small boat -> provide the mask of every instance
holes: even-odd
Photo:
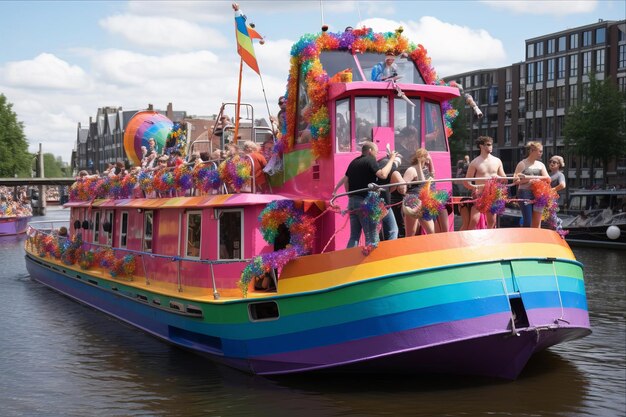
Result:
[[[590,246],[620,249],[626,249],[626,189],[609,190],[605,189],[596,190],[578,190],[570,193],[567,206],[558,214],[565,237],[569,244],[579,246]],[[520,209],[513,207],[507,207],[499,220],[499,227],[521,227],[522,219]],[[550,227],[544,223],[543,227]]]
[[[570,193],[568,207],[564,214],[559,216],[562,220],[562,228],[567,231],[566,240],[573,245],[582,245],[626,249],[626,189],[613,190],[580,190]]]
[[[27,229],[29,221],[31,220],[32,216],[0,216],[0,236],[11,235],[16,235],[25,233]]]
[[[26,266],[32,278],[67,296],[128,323],[163,340],[250,374],[271,375],[316,371],[468,374],[515,379],[534,353],[560,343],[591,334],[582,267],[566,243],[555,231],[536,229],[493,229],[442,233],[383,241],[377,245],[345,249],[349,234],[346,212],[330,206],[334,184],[344,175],[348,163],[360,154],[359,142],[364,136],[378,143],[380,149],[396,149],[396,131],[409,121],[421,135],[411,145],[428,147],[438,173],[450,176],[449,123],[452,110],[447,101],[460,95],[458,87],[439,83],[424,49],[403,38],[401,30],[383,35],[364,28],[348,32],[306,35],[291,49],[294,56],[287,88],[286,124],[268,165],[273,167],[266,189],[260,190],[254,175],[254,161],[242,154],[172,171],[141,172],[116,182],[108,178],[84,178],[71,187],[69,237],[57,235],[61,224],[31,223],[25,248]],[[404,83],[371,81],[368,74],[376,63],[384,60],[388,47],[403,55],[397,64]],[[452,189],[449,181],[438,184],[443,189]]]

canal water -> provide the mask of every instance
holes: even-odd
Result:
[[[304,375],[270,379],[249,376],[214,364],[204,358],[171,346],[50,290],[30,279],[24,265],[23,246],[25,237],[0,237],[0,416],[26,416],[385,416],[626,416],[626,286],[625,282],[626,254],[620,251],[593,249],[575,249],[576,257],[584,263],[589,307],[593,332],[589,337],[555,347],[534,357],[517,381],[505,381],[476,378],[372,375],[364,376],[316,376]],[[67,210],[55,209],[39,220],[68,219]]]

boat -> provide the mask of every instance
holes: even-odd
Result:
[[[382,148],[396,149],[395,134],[403,121],[414,124],[422,134],[416,146],[427,146],[439,173],[451,173],[447,139],[453,110],[447,101],[459,96],[459,87],[439,82],[424,48],[408,42],[400,29],[394,33],[376,33],[366,27],[347,32],[306,35],[295,45],[286,97],[286,118],[269,163],[268,187],[261,192],[254,176],[254,163],[245,154],[153,174],[142,172],[113,183],[108,178],[83,178],[70,189],[70,236],[58,236],[59,223],[31,223],[25,245],[25,263],[32,278],[69,297],[171,343],[252,375],[277,375],[306,372],[446,373],[515,379],[535,352],[591,334],[582,267],[565,241],[554,231],[538,229],[500,229],[461,231],[408,237],[345,249],[348,238],[346,199],[340,196],[330,205],[334,185],[344,174],[347,164],[360,154],[358,141],[367,136]],[[405,78],[380,82],[370,80],[371,67],[383,60],[389,48],[398,53],[398,73]],[[451,190],[451,181],[441,181],[437,187]],[[278,237],[287,234],[288,245],[278,245]],[[431,142],[426,141],[427,133],[438,132]]]
[[[564,214],[559,216],[562,221],[562,227],[567,232],[566,239],[570,244],[575,245],[595,246],[619,249],[626,249],[626,189],[595,189],[593,190],[579,190],[572,192],[569,196],[567,209]]]
[[[16,235],[25,233],[32,216],[0,216],[0,236],[11,235]]]
[[[626,249],[626,189],[582,189],[570,192],[567,205],[557,214],[560,220],[563,233],[568,243],[574,246],[588,246],[618,249]],[[500,227],[516,227],[521,226],[521,211],[515,207],[507,207],[500,218]],[[544,222],[542,226],[546,228],[552,227]]]

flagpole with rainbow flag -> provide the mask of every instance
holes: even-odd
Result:
[[[234,142],[237,142],[239,128],[242,78],[243,66],[244,62],[254,71],[258,74],[260,78],[265,101],[269,116],[270,113],[262,77],[255,54],[252,39],[259,39],[262,45],[264,42],[262,37],[254,28],[247,24],[245,15],[241,11],[237,3],[233,3],[232,6],[235,13],[235,25],[237,46],[237,50],[240,57],[239,77],[235,123],[235,127]]]

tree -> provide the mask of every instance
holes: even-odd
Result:
[[[28,152],[28,143],[23,131],[23,123],[17,120],[17,116],[12,110],[12,104],[8,102],[4,94],[0,94],[0,177],[13,177],[16,175],[20,177],[30,177],[31,171],[31,162],[32,156]]]
[[[606,185],[608,181],[607,172],[608,163],[612,159],[626,154],[626,117],[625,113],[626,97],[621,93],[610,79],[602,80],[596,79],[595,74],[590,74],[590,81],[587,94],[580,103],[569,108],[566,116],[564,128],[565,144],[573,153],[581,157],[590,158],[590,178],[595,178],[595,161],[602,161],[604,174],[603,181]]]
[[[55,157],[55,155],[51,153],[44,153],[44,176],[47,178],[58,178],[66,176],[63,165],[61,157]]]

